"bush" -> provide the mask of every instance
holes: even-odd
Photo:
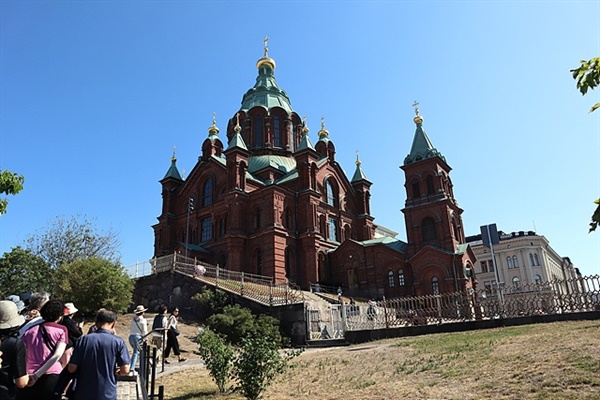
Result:
[[[220,393],[224,393],[226,383],[231,371],[233,356],[233,349],[221,336],[207,328],[197,336],[197,340],[199,344],[199,352],[211,376],[217,385]]]
[[[283,354],[279,352],[279,344],[264,336],[252,335],[240,340],[241,347],[237,356],[233,362],[233,374],[237,382],[236,389],[240,391],[245,398],[249,400],[257,400],[262,398],[262,394],[271,383],[274,378],[286,369],[290,360],[300,354],[302,351],[296,351],[288,352]]]
[[[212,315],[223,312],[224,308],[228,302],[228,293],[218,289],[212,290],[205,287],[191,298],[194,301],[193,310],[197,317],[203,320],[205,320]]]
[[[215,314],[208,318],[207,323],[209,328],[222,335],[231,343],[235,345],[240,344],[242,338],[253,336],[259,336],[263,337],[279,346],[282,342],[282,338],[279,329],[279,321],[271,316],[263,315],[256,317],[249,310],[238,305],[230,305],[225,307],[222,314]]]
[[[104,259],[92,257],[87,259],[82,259],[60,266],[55,272],[56,297],[64,299],[75,303],[80,311],[87,313],[95,313],[99,308],[104,307],[118,313],[125,312],[130,303],[134,287],[133,282],[121,266]]]

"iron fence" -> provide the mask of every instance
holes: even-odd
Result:
[[[600,309],[600,274],[572,279],[560,280],[508,287],[488,287],[468,293],[455,293],[396,298],[366,303],[344,304],[342,312],[346,322],[346,330],[361,330],[390,328],[406,326],[466,321],[482,319],[507,318],[525,316],[592,311]]]

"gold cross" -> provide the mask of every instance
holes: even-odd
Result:
[[[419,102],[415,100],[413,104],[411,105],[415,108],[415,112],[417,116],[419,116],[419,112],[418,105],[419,107]]]

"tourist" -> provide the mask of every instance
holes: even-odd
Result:
[[[23,388],[27,385],[29,379],[26,368],[26,350],[24,342],[18,336],[18,329],[24,322],[24,317],[18,314],[18,309],[15,303],[9,300],[0,301],[0,363],[2,368],[0,370],[0,400],[15,400],[16,390]]]
[[[162,351],[164,350],[164,346],[166,337],[166,329],[168,325],[167,310],[167,306],[163,304],[159,306],[158,314],[155,317],[153,321],[152,330],[152,345],[156,346],[159,352],[159,356],[162,356]]]
[[[49,301],[41,308],[40,312],[43,322],[32,327],[25,332],[22,339],[26,346],[27,358],[26,367],[29,378],[29,382],[26,388],[17,391],[17,400],[40,400],[51,399],[56,384],[62,367],[59,361],[65,351],[68,341],[68,333],[66,328],[58,323],[62,318],[64,311],[64,303],[59,299]]]
[[[67,368],[70,374],[76,374],[76,383],[73,395],[73,400],[116,400],[117,394],[117,384],[115,370],[115,366],[119,366],[116,373],[123,376],[128,374],[130,359],[125,341],[113,333],[117,317],[114,312],[104,309],[99,309],[94,323],[98,328],[95,333],[83,336],[76,342],[73,354]]]
[[[44,305],[48,302],[50,298],[50,294],[47,292],[37,292],[32,295],[29,300],[29,305],[27,315],[24,316],[27,321],[27,323],[20,328],[19,333],[19,337],[22,337],[25,332],[32,327],[44,322],[40,315],[40,311]]]
[[[78,323],[73,320],[74,315],[78,310],[73,303],[66,303],[65,305],[64,314],[60,324],[67,328],[68,336],[68,342],[67,347],[60,361],[62,366],[65,367],[68,363],[73,351],[74,344],[83,334],[82,327],[83,329],[83,319]]]
[[[179,314],[179,308],[174,306],[168,319],[167,326],[167,343],[164,355],[164,363],[169,364],[168,358],[171,350],[173,350],[173,353],[178,357],[178,361],[183,362],[187,360],[181,357],[178,340],[177,336],[180,334],[177,326],[178,322]]]
[[[143,338],[147,335],[147,321],[143,315],[147,309],[142,305],[138,305],[134,311],[135,315],[131,320],[130,325],[130,329],[129,342],[132,348],[132,355],[130,365],[130,371],[131,375],[135,375],[135,368],[137,360],[138,359]]]

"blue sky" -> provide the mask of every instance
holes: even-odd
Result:
[[[1,1],[0,5],[0,168],[20,173],[26,178],[24,191],[9,198],[8,213],[0,218],[0,255],[57,217],[84,214],[95,220],[99,230],[114,229],[119,235],[124,266],[153,256],[153,225],[161,211],[160,181],[169,167],[173,146],[177,146],[178,168],[186,173],[194,167],[214,111],[222,133],[228,120],[238,110],[243,94],[255,84],[256,62],[262,55],[262,39],[268,34],[270,54],[277,62],[275,74],[279,86],[289,94],[295,112],[307,116],[313,143],[323,115],[340,163],[351,178],[358,149],[366,177],[373,182],[371,211],[376,223],[397,231],[401,240],[406,238],[402,209],[405,201],[404,176],[399,168],[410,149],[414,128],[412,102],[418,99],[426,133],[453,169],[454,195],[462,209],[466,235],[478,234],[480,225],[495,223],[504,231],[534,230],[546,237],[561,256],[568,256],[585,274],[600,273],[600,232],[587,234],[594,200],[600,196],[600,112],[587,113],[592,104],[599,101],[599,89],[582,98],[569,72],[581,60],[600,55],[600,2],[480,1],[265,2],[235,1]]]

